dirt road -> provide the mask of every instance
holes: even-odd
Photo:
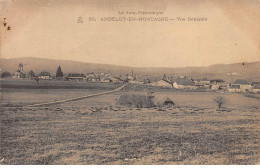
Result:
[[[70,101],[74,101],[87,98],[98,96],[107,94],[119,91],[123,89],[127,86],[127,84],[123,84],[123,85],[116,89],[110,91],[94,94],[88,95],[86,96],[76,97],[68,99],[61,100],[48,102],[46,103],[40,103],[31,105],[27,105],[23,107],[35,107],[39,106],[50,105],[55,104],[62,103]]]

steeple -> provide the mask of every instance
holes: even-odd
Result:
[[[23,71],[23,65],[24,64],[20,63],[18,69],[18,70]]]

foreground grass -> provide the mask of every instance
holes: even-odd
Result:
[[[29,108],[2,108],[2,132],[1,139],[2,155],[5,159],[3,164],[254,164],[258,162],[260,145],[259,144],[259,111],[258,107],[236,110],[238,109],[229,109],[218,111],[213,108],[185,107],[184,106],[167,109],[129,109],[107,105],[92,107],[88,105],[84,106],[79,106],[75,105],[58,105],[49,107]]]

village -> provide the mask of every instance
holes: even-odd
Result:
[[[246,79],[237,79],[230,83],[220,79],[196,78],[184,76],[170,77],[164,75],[159,79],[157,79],[145,77],[145,78],[140,75],[134,74],[133,70],[129,76],[129,74],[123,75],[114,76],[109,73],[105,72],[97,73],[92,72],[82,73],[70,73],[66,75],[63,72],[61,66],[58,66],[57,70],[55,75],[51,75],[51,73],[47,71],[43,71],[36,75],[32,70],[27,73],[24,70],[23,65],[21,62],[18,66],[17,71],[11,74],[11,73],[6,71],[1,74],[1,78],[8,79],[20,79],[35,80],[36,84],[40,84],[40,80],[53,80],[76,81],[80,82],[103,83],[115,83],[113,84],[127,83],[137,85],[144,85],[149,87],[174,89],[178,90],[193,91],[217,91],[235,93],[260,93],[260,81],[250,81]]]

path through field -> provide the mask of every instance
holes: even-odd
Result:
[[[40,103],[31,105],[27,105],[24,107],[31,107],[46,106],[56,104],[63,103],[71,101],[75,101],[79,100],[93,97],[100,96],[107,94],[113,93],[124,89],[127,85],[128,84],[123,84],[123,85],[118,88],[117,88],[113,90],[99,93],[87,95],[88,96],[83,96],[71,98],[60,100],[53,101],[44,103]]]

